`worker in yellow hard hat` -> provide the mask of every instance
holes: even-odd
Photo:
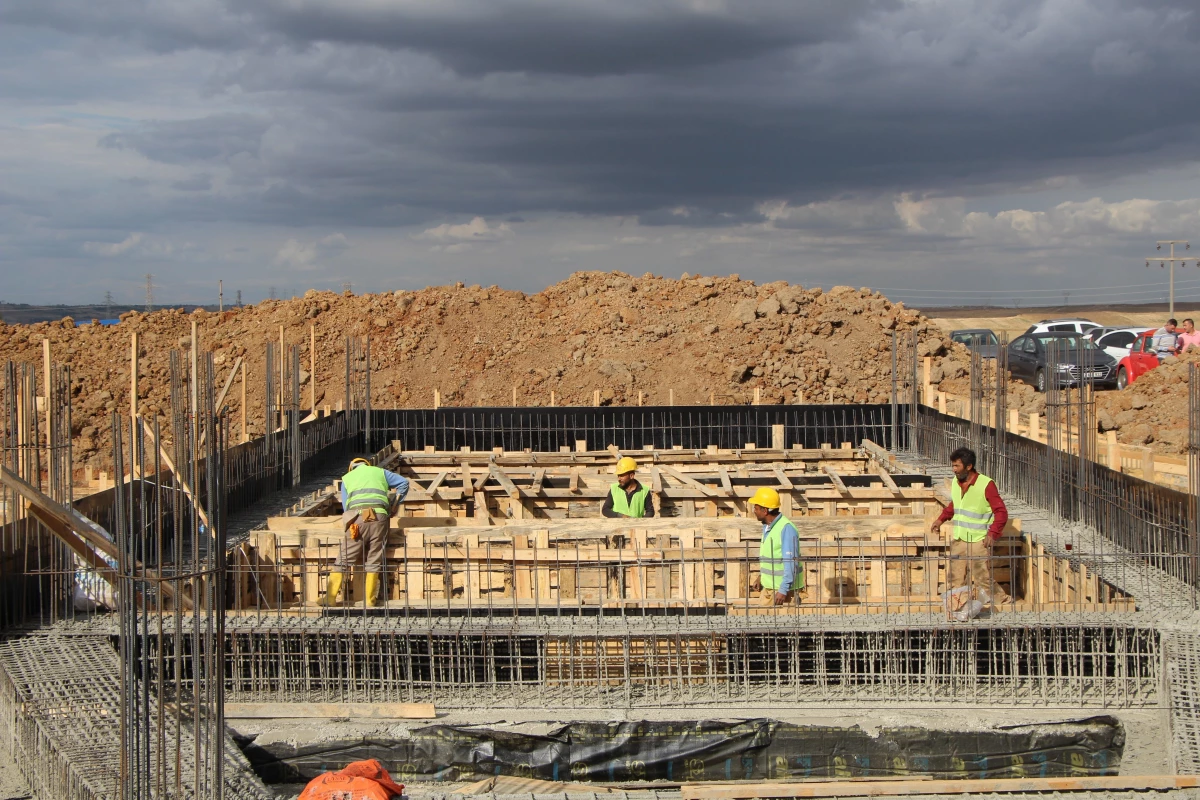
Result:
[[[764,604],[778,606],[795,603],[797,591],[805,587],[804,565],[799,561],[799,544],[798,533],[793,523],[781,513],[779,491],[769,487],[759,487],[749,501],[752,514],[764,525],[760,550],[760,571],[752,589],[761,591]]]
[[[340,545],[334,572],[329,575],[327,593],[317,601],[319,605],[328,606],[335,604],[347,570],[361,563],[366,574],[365,586],[366,604],[375,607],[382,602],[381,587],[384,555],[387,542],[392,507],[408,493],[409,481],[397,474],[373,465],[365,458],[355,458],[350,463],[348,472],[342,478],[340,495],[343,509],[342,521],[345,535]]]
[[[603,516],[611,518],[620,517],[645,518],[654,516],[653,501],[648,488],[643,486],[635,477],[636,463],[631,457],[623,457],[618,460],[615,470],[617,477],[617,482],[611,485],[609,493],[602,507]]]

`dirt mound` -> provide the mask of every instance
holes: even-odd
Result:
[[[827,292],[779,282],[759,286],[736,276],[671,279],[615,273],[579,273],[534,295],[488,287],[461,285],[358,296],[312,291],[297,300],[273,301],[221,313],[174,310],[123,314],[119,326],[76,325],[71,321],[0,327],[0,360],[40,362],[42,339],[50,339],[54,360],[72,366],[77,463],[108,464],[111,413],[128,409],[130,333],[140,333],[140,413],[161,415],[169,402],[169,351],[187,348],[191,322],[197,320],[202,349],[214,352],[220,384],[239,356],[247,361],[249,426],[252,436],[264,432],[265,342],[278,340],[281,325],[288,343],[302,343],[302,405],[308,406],[308,326],[317,329],[316,404],[335,406],[344,396],[345,337],[370,334],[372,366],[372,403],[377,407],[430,407],[436,388],[444,405],[511,405],[515,388],[518,405],[548,405],[553,390],[560,405],[592,405],[594,390],[600,390],[602,404],[634,405],[642,391],[645,404],[666,404],[673,390],[675,404],[748,403],[760,388],[763,403],[824,402],[866,403],[888,401],[891,389],[890,333],[917,330],[920,354],[935,356],[940,381],[965,375],[966,353],[923,315],[868,289],[835,287]],[[226,405],[239,420],[240,393],[236,382]]]
[[[1188,394],[1189,364],[1200,365],[1200,349],[1192,348],[1178,358],[1169,359],[1158,367],[1144,374],[1123,391],[1102,392],[1097,394],[1097,419],[1100,430],[1116,430],[1119,442],[1134,445],[1149,445],[1157,451],[1168,453],[1186,453],[1188,438]]]

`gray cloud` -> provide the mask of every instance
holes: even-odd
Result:
[[[90,141],[123,161],[117,175],[97,170],[87,158],[80,172],[46,181],[4,173],[20,211],[52,229],[104,230],[86,241],[122,242],[129,233],[195,224],[317,227],[322,233],[275,240],[264,253],[293,238],[297,254],[329,232],[367,226],[410,233],[484,219],[484,225],[562,217],[637,219],[642,225],[699,232],[766,225],[774,234],[932,237],[989,237],[996,246],[1016,246],[1002,217],[914,229],[896,212],[895,197],[962,198],[961,218],[973,202],[1066,180],[1082,204],[1116,180],[1195,162],[1200,109],[1187,101],[1200,79],[1200,15],[1187,1],[1011,0],[933,4],[889,0],[800,5],[790,0],[581,0],[575,3],[477,0],[319,3],[315,0],[107,0],[11,0],[0,7],[0,36],[37,32],[18,56],[0,56],[0,75],[55,74],[85,70],[95,106],[119,98],[115,121],[89,121]],[[10,83],[0,115],[19,117],[46,97],[46,80]],[[1055,241],[1057,226],[1077,230],[1081,216],[1051,209],[1058,199],[1036,209],[1039,241]],[[134,76],[125,65],[138,58],[151,65]],[[170,101],[130,107],[138,95]],[[527,247],[519,234],[505,246]]]

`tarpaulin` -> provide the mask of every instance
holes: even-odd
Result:
[[[249,743],[245,751],[260,776],[267,782],[298,782],[357,760],[376,758],[399,780],[475,780],[492,774],[549,780],[620,782],[659,780],[678,782],[734,780],[764,780],[813,777],[841,778],[909,775],[939,778],[997,778],[1117,775],[1125,741],[1120,721],[1108,715],[1079,720],[974,731],[937,730],[914,727],[883,728],[873,736],[860,728],[794,725],[766,719],[732,721],[571,723],[541,735],[466,726],[435,725],[413,730],[407,739],[357,739],[301,745]]]

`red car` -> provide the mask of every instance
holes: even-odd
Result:
[[[1160,363],[1152,342],[1155,331],[1151,330],[1140,335],[1130,347],[1130,353],[1120,360],[1118,368],[1117,383],[1119,389],[1123,389],[1149,370],[1156,368]]]

